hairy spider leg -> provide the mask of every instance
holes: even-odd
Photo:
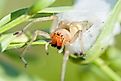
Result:
[[[71,23],[71,24],[69,24],[70,26],[69,26],[70,27],[69,30],[73,30],[73,26],[76,27],[78,29],[78,31],[74,34],[74,36],[72,37],[71,41],[68,44],[70,44],[72,43],[78,38],[82,41],[80,43],[81,44],[81,48],[80,48],[82,52],[82,54],[81,55],[83,55],[84,52],[84,47],[83,47],[83,34],[86,30],[92,26],[92,24],[88,23],[87,21],[77,22],[77,23],[80,23],[82,25],[82,28],[81,29],[78,29],[78,28],[75,23]],[[65,77],[66,65],[67,65],[67,62],[69,57],[69,51],[68,50],[66,50],[66,48],[65,48],[64,56],[63,56],[62,71],[61,71],[61,81],[64,81],[64,77]],[[84,27],[84,26],[87,26],[87,27]],[[87,25],[88,25],[88,26]],[[72,26],[72,27],[71,27]]]
[[[61,81],[65,81],[64,80],[66,69],[66,67],[69,56],[69,51],[67,50],[65,50],[63,58],[62,66],[61,75]]]
[[[35,39],[36,41],[36,38],[38,35],[43,36],[46,38],[50,38],[49,34],[43,31],[41,31],[37,30],[34,34],[32,39],[27,45],[24,49],[21,55],[20,54],[20,59],[21,59],[25,66],[26,67],[28,63],[27,62],[24,58],[25,53],[28,48]],[[33,19],[30,19],[31,22],[24,27],[25,28],[20,31],[15,32],[15,35],[16,33],[18,37],[19,36],[25,32],[31,25],[37,22],[42,21],[53,20],[54,23],[57,19],[57,17],[55,16],[51,16],[49,17],[45,17]],[[45,44],[45,49],[47,55],[48,53],[48,48],[49,42]]]
[[[32,42],[36,40],[37,36],[42,36],[46,38],[50,38],[50,35],[46,32],[38,30],[36,30],[32,37],[32,39],[27,45],[20,56],[20,58],[25,65],[25,69],[26,68],[28,63],[27,62],[24,58],[25,53],[26,51],[32,43]],[[48,42],[46,46],[45,44],[46,52],[48,48],[48,46],[47,48],[48,44]]]

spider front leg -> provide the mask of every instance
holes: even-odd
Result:
[[[83,33],[89,29],[93,24],[90,22],[88,21],[73,22],[70,24],[70,29],[69,29],[72,35],[74,36],[72,38],[70,42],[70,44],[73,43],[75,40],[79,39],[80,40],[80,50],[81,50],[80,55],[83,55],[84,56],[85,54],[84,54],[84,45],[83,45]],[[73,34],[74,34],[74,35]]]
[[[83,30],[78,30],[75,34],[70,42],[70,44],[74,42],[78,37],[80,41],[80,43],[81,49],[80,47],[81,52],[80,55],[83,55],[84,51],[83,40]]]
[[[36,31],[35,32],[32,37],[32,40],[28,43],[23,52],[20,56],[20,58],[24,64],[26,69],[28,63],[27,62],[24,58],[25,53],[28,48],[32,43],[34,41],[35,41],[38,35],[41,36],[45,37],[46,38],[50,38],[50,35],[46,32],[38,30]],[[45,50],[48,51],[48,44],[49,46],[48,42],[45,46]],[[47,51],[46,53],[48,53]]]
[[[69,56],[70,53],[69,50],[68,51],[65,47],[65,52],[64,53],[62,66],[61,77],[61,81],[64,81],[65,73],[66,71],[66,67]],[[81,43],[82,42],[82,38],[83,32],[82,30],[78,30],[72,38],[72,40],[68,43],[70,44],[74,42],[77,38],[81,39]],[[82,54],[84,50],[83,48],[83,44],[79,43],[82,45],[81,48]]]
[[[57,16],[50,16],[48,17],[43,17],[34,19],[30,19],[30,23],[25,26],[24,29],[23,29],[20,31],[15,32],[14,35],[19,36],[23,34],[29,27],[32,27],[30,26],[37,22],[41,22],[39,21],[43,22],[41,21],[53,20],[53,22],[56,22],[57,20]],[[20,58],[25,65],[25,68],[27,66],[27,62],[23,57],[25,53],[26,50],[33,41],[36,40],[37,35],[39,35],[43,36],[47,38],[49,37],[49,34],[45,33],[47,32],[39,31],[37,30],[34,35],[32,39],[29,43],[28,45],[27,43],[27,45],[20,57]],[[48,54],[48,51],[47,53],[49,43],[48,42],[45,46],[46,53]]]
[[[66,69],[66,67],[69,56],[69,51],[67,50],[65,50],[63,58],[62,66],[61,75],[61,81],[65,81],[64,80]]]
[[[30,27],[35,23],[37,22],[41,22],[51,20],[54,22],[56,22],[58,17],[54,15],[47,17],[36,18],[34,19],[29,19],[30,23],[25,26],[21,31],[18,31],[13,34],[17,34],[15,35],[20,36],[22,34]],[[54,26],[54,25],[53,24],[53,26]]]

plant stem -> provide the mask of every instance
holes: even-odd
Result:
[[[117,74],[115,74],[117,73],[113,71],[110,67],[106,65],[104,61],[100,58],[96,59],[93,63],[96,65],[106,74],[114,81],[121,81],[121,77]]]
[[[26,44],[26,42],[22,42],[20,43],[14,43],[9,45],[7,49],[20,48]],[[31,46],[32,45],[46,45],[44,44],[49,43],[43,40],[37,40],[39,41],[32,42]]]
[[[28,15],[23,15],[21,16],[7,24],[0,28],[0,33],[2,33],[8,30],[21,23],[26,21],[31,17]]]

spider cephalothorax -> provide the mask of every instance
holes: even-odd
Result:
[[[56,49],[59,49],[63,46],[70,41],[71,37],[69,31],[65,29],[59,29],[50,34],[51,40],[50,44],[52,44],[50,45],[58,48]]]

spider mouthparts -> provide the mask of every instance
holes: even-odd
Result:
[[[56,44],[51,44],[52,47],[56,47]]]
[[[61,49],[62,46],[58,46],[55,44],[51,44],[52,47],[57,47],[57,49]]]
[[[57,46],[57,49],[61,49],[61,46]]]

